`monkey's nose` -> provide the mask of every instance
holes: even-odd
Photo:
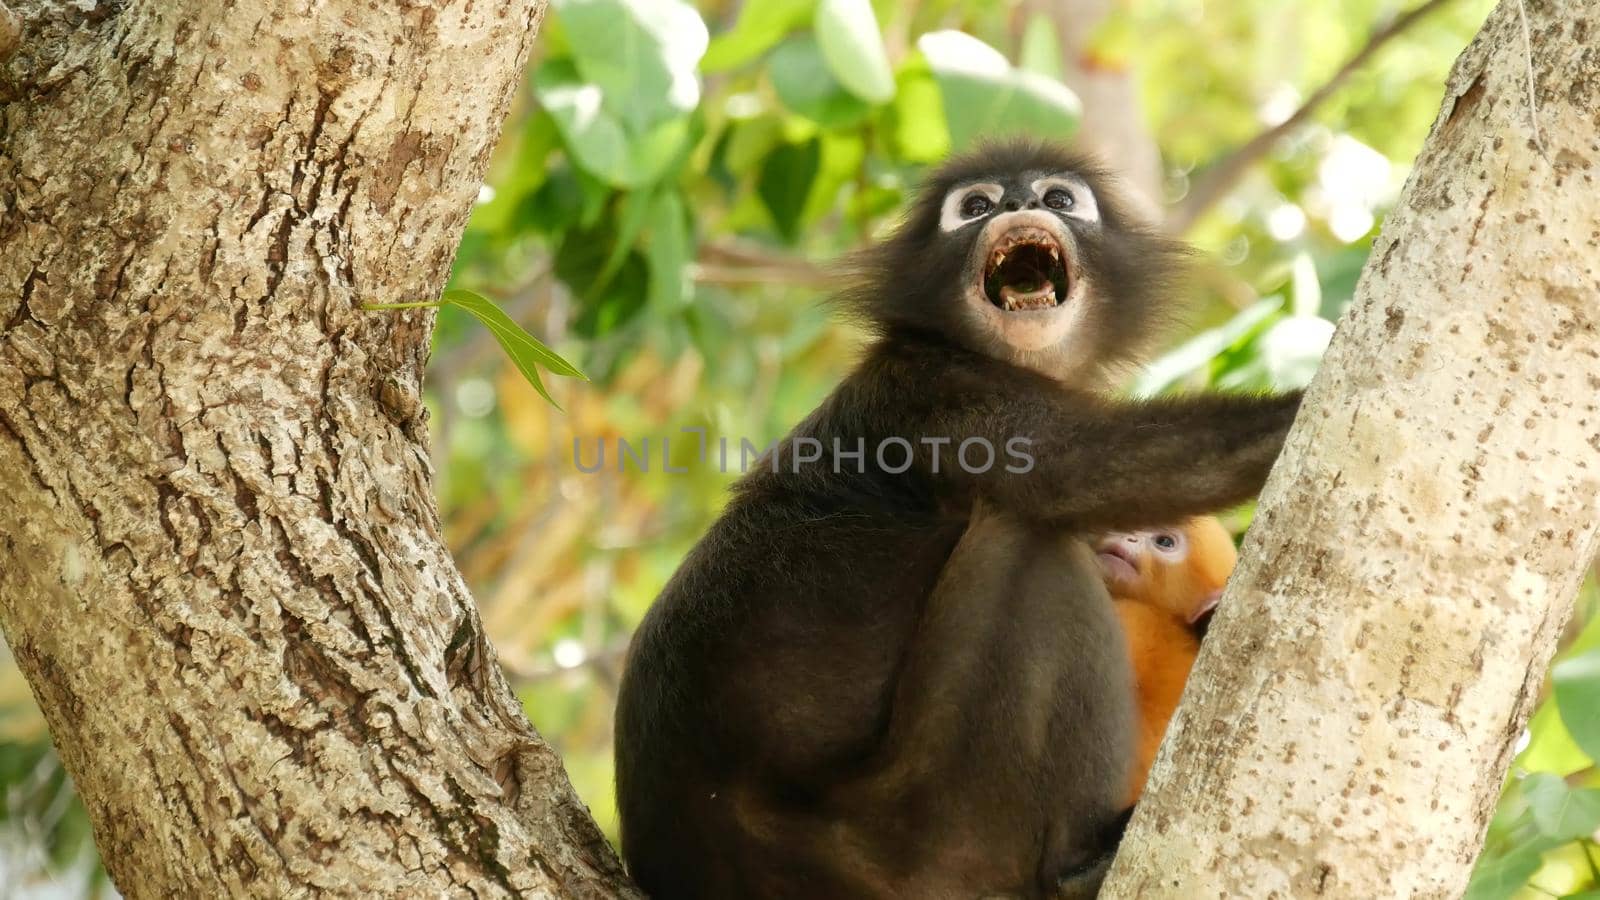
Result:
[[[1021,206],[1020,201],[1013,198],[1004,201],[1004,206],[1007,211],[1017,211]]]

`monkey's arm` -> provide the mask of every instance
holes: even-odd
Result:
[[[952,437],[952,443],[939,449],[938,464],[951,480],[1015,514],[1083,530],[1110,530],[1146,527],[1228,507],[1257,494],[1280,450],[1302,400],[1299,392],[1274,396],[1204,395],[1117,404],[1058,391],[1046,395],[1001,396],[989,390],[935,419],[925,433]],[[996,447],[997,464],[975,473],[960,465],[959,442],[975,436]],[[1032,469],[1012,472],[1026,463],[1006,454],[1008,445],[1032,457]],[[967,454],[970,463],[979,451],[976,447]]]

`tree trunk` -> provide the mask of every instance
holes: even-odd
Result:
[[[1103,897],[1459,896],[1466,883],[1508,766],[1584,568],[1595,552],[1600,491],[1600,248],[1596,124],[1600,119],[1600,25],[1591,0],[1504,0],[1453,70],[1442,110],[1396,210],[1390,217],[1263,499],[1241,561]]]
[[[540,0],[400,3],[8,0],[21,31],[10,59],[0,59],[0,621],[88,809],[102,856],[117,886],[130,897],[357,895],[361,896],[608,895],[627,892],[618,864],[500,674],[469,595],[443,544],[432,495],[420,385],[432,314],[361,312],[359,303],[427,299],[438,295],[542,14]]]

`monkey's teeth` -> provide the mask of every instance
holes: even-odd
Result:
[[[1023,293],[1006,286],[1000,290],[1001,307],[1006,311],[1027,311],[1052,308],[1056,305],[1056,293],[1052,285],[1032,292]]]

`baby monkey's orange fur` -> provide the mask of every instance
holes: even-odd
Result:
[[[1132,773],[1132,800],[1137,801],[1200,647],[1201,621],[1213,607],[1238,558],[1230,534],[1215,517],[1197,517],[1171,529],[1107,534],[1097,545],[1097,555],[1124,631],[1135,678],[1138,714],[1137,750]]]

